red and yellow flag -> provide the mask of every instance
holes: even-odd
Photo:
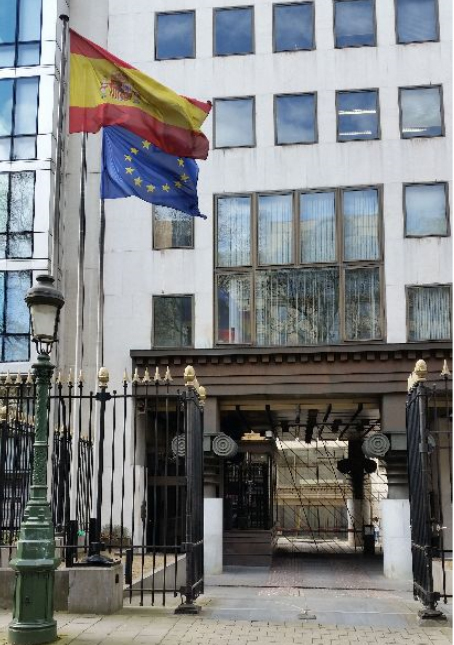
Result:
[[[70,76],[69,133],[82,132],[95,133],[105,126],[120,125],[151,142],[169,154],[188,158],[207,159],[209,142],[200,129],[211,108],[211,104],[184,97],[176,93],[70,29]]]

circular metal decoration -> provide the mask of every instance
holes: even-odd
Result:
[[[231,458],[235,456],[238,451],[238,446],[236,442],[230,437],[224,433],[220,433],[213,439],[212,444],[212,449],[215,455],[224,458]]]
[[[387,436],[380,433],[376,433],[371,435],[365,439],[362,445],[362,449],[364,454],[368,457],[377,458],[382,457],[389,451],[390,447],[390,442]]]
[[[172,440],[171,444],[171,448],[174,456],[179,457],[185,457],[185,435],[176,435]]]

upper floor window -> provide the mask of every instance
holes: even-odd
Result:
[[[254,52],[253,24],[253,7],[239,7],[233,8],[214,9],[214,54],[218,56],[229,55],[239,55],[250,54]]]
[[[39,79],[35,77],[25,77],[14,79],[0,79],[0,160],[31,159],[36,158],[36,141]]]
[[[335,0],[334,5],[334,19],[335,45],[337,48],[366,46],[376,46],[375,5],[374,0]]]
[[[451,340],[451,287],[448,285],[429,285],[427,286],[415,286],[407,287],[408,341],[414,341]]]
[[[41,0],[3,0],[0,4],[0,68],[38,65],[40,61],[41,17]]]
[[[159,13],[156,16],[155,41],[155,58],[158,60],[191,58],[195,57],[195,11],[187,11],[185,12]]]
[[[371,139],[379,139],[378,90],[363,90],[361,91],[341,91],[336,93],[337,115],[338,141],[364,140]]]
[[[439,40],[438,15],[438,4],[437,0],[396,0],[396,12],[397,42],[401,44]]]
[[[28,361],[30,349],[29,328],[30,321],[29,314],[24,298],[27,291],[31,286],[31,271],[5,271],[0,273],[0,324],[1,362],[11,362]]]
[[[153,207],[153,248],[158,249],[187,248],[192,248],[194,244],[193,238],[194,230],[194,217],[170,207],[155,205]]]
[[[301,2],[303,3],[285,4],[276,4],[273,8],[273,19],[274,17],[273,29],[274,51],[279,52],[302,50],[310,50],[314,48],[314,6],[313,2]]]
[[[35,183],[35,172],[18,172],[16,173],[0,173],[0,258],[32,258],[33,250],[34,191]]]
[[[401,138],[428,137],[441,136],[443,133],[441,87],[437,86],[432,86],[428,87],[404,88],[399,90],[400,96],[401,124]]]
[[[255,146],[254,108],[255,102],[253,97],[245,98],[223,99],[216,99],[214,105],[214,144],[216,148],[250,146]]]
[[[404,186],[405,222],[405,232],[407,236],[421,237],[424,236],[444,236],[448,235],[448,196],[446,183],[435,183],[431,184],[412,184]]]
[[[279,95],[275,97],[275,104],[276,144],[315,143],[317,139],[316,124],[316,101],[315,94],[297,94]]]
[[[169,296],[153,296],[153,344],[157,347],[191,347],[193,344],[193,296],[189,295],[181,295]]]

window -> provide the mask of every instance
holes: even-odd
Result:
[[[448,235],[448,203],[447,184],[443,183],[436,183],[432,184],[413,184],[404,186],[405,224],[405,232],[407,236],[413,236],[417,237],[428,236],[444,236]]]
[[[451,287],[447,285],[432,285],[430,286],[417,286],[407,287],[408,323],[408,341],[446,340],[450,340],[451,336]]]
[[[0,273],[0,322],[1,362],[16,362],[29,360],[29,313],[24,298],[27,291],[31,286],[31,271],[9,271]]]
[[[314,6],[312,2],[302,2],[304,3],[286,4],[278,4],[273,7],[274,12],[273,17],[274,21],[273,26],[274,48],[274,52],[281,52],[301,50],[310,50],[314,48]]]
[[[194,226],[193,217],[175,209],[163,206],[153,205],[153,248],[158,249],[185,248],[193,248]]]
[[[297,94],[293,95],[279,95],[275,97],[276,140],[277,145],[287,144],[308,143],[315,143],[317,139],[316,128],[316,103],[315,94]]]
[[[156,16],[155,41],[155,58],[158,60],[191,58],[195,57],[195,11],[186,11],[188,12],[158,13]]]
[[[374,90],[360,91],[337,92],[336,96],[337,104],[337,115],[338,141],[378,139],[379,135],[378,96],[378,91]]]
[[[17,173],[0,173],[0,258],[31,258],[33,253],[33,232],[35,172],[19,172]]]
[[[439,41],[437,7],[437,0],[396,0],[397,42],[402,44],[429,41]]]
[[[380,239],[381,203],[379,190],[376,186],[321,191],[273,193],[253,195],[219,196],[216,200],[217,233],[216,238],[216,292],[217,344],[254,344],[260,346],[310,345],[380,340],[383,334],[382,325],[381,269],[383,262]]]
[[[366,46],[375,46],[376,44],[374,0],[335,0],[334,7],[334,20],[335,44],[336,48]]]
[[[240,8],[234,8],[216,9],[214,12],[214,55],[220,56],[229,55],[239,55],[250,54],[254,52],[253,37],[253,7],[242,7]]]
[[[0,68],[38,65],[40,61],[41,17],[41,0],[3,0],[0,4]]]
[[[36,76],[16,79],[0,79],[0,160],[29,159],[36,158],[37,109],[38,105],[38,86],[39,80]]]
[[[192,331],[193,325],[193,297],[189,295],[182,296],[157,296],[153,297],[153,316],[154,346],[159,347],[191,347],[193,344],[193,335]]]
[[[214,120],[214,133],[215,147],[218,148],[228,147],[255,146],[254,99],[250,97],[248,98],[224,99],[219,99],[215,100]]]
[[[438,85],[433,87],[407,88],[400,89],[401,131],[402,138],[428,137],[440,136],[443,134],[441,89]]]

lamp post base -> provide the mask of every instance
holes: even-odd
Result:
[[[57,625],[55,620],[50,623],[37,626],[35,622],[29,625],[25,623],[17,624],[19,625],[10,624],[8,634],[8,642],[12,645],[41,645],[53,642],[57,640]]]

